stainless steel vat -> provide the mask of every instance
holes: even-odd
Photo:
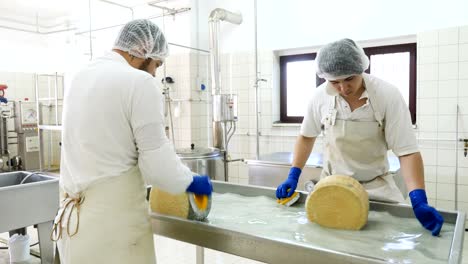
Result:
[[[293,156],[292,152],[275,152],[272,153],[261,155],[258,160],[252,159],[245,160],[248,166],[249,180],[249,184],[276,188],[280,184],[287,178],[289,170],[292,164]],[[305,187],[305,183],[309,180],[316,182],[320,179],[320,175],[322,170],[323,158],[321,153],[311,153],[311,154],[304,168],[298,183],[297,190],[306,191]],[[396,157],[388,157],[389,165],[389,172],[396,172],[400,169],[398,158]]]
[[[208,175],[211,179],[225,181],[224,154],[223,152],[216,148],[203,148],[195,147],[193,143],[190,148],[181,149],[175,150],[183,163],[189,167],[192,171],[201,175]]]

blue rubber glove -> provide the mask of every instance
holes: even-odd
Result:
[[[292,167],[289,172],[288,178],[281,184],[277,187],[276,193],[276,197],[279,199],[289,197],[294,193],[297,187],[299,177],[301,173],[301,169],[296,167]]]
[[[433,236],[438,236],[443,224],[444,220],[438,211],[434,208],[428,205],[426,194],[425,190],[421,189],[415,189],[409,193],[409,197],[410,197],[414,213],[416,217],[423,226],[427,229],[431,231]]]
[[[191,184],[185,189],[189,192],[195,193],[196,194],[211,195],[213,190],[212,184],[209,177],[204,175],[203,176],[199,176],[195,175],[197,176],[193,176],[193,180]]]

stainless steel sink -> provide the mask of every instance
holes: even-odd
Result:
[[[50,238],[53,220],[59,206],[59,186],[57,186],[60,178],[39,173],[33,173],[25,171],[0,173],[0,232],[4,232],[28,226],[37,225],[39,238],[39,245],[41,253],[41,259],[42,263],[53,263],[53,244]]]

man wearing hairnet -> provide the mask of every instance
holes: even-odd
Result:
[[[443,224],[443,218],[433,207],[429,206],[424,188],[424,177],[423,164],[411,122],[409,110],[399,91],[395,86],[364,72],[369,66],[369,60],[362,49],[353,40],[343,39],[323,46],[318,53],[316,60],[316,70],[319,77],[325,78],[326,82],[315,89],[308,106],[294,150],[294,159],[288,177],[277,189],[276,196],[280,198],[291,196],[297,187],[299,176],[312,150],[316,137],[323,131],[324,153],[322,177],[338,174],[349,175],[360,181],[368,192],[371,199],[398,202],[404,202],[403,192],[406,196],[405,186],[409,193],[415,216],[423,226],[437,236]],[[399,158],[403,179],[388,172],[387,152],[390,148]]]
[[[94,61],[75,75],[70,87],[66,90],[64,102],[60,188],[61,192],[61,205],[54,224],[52,238],[56,240],[61,262],[66,264],[85,263],[127,263],[152,264],[156,262],[154,250],[153,237],[146,199],[146,185],[152,185],[174,194],[188,191],[198,194],[210,195],[212,191],[211,183],[208,177],[195,175],[180,161],[164,132],[163,98],[154,78],[156,69],[161,65],[168,54],[167,42],[160,29],[149,20],[135,20],[126,24],[119,33],[112,51]]]

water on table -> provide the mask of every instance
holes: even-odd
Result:
[[[306,216],[304,204],[297,204],[291,207],[279,206],[274,199],[263,196],[250,197],[229,193],[222,194],[214,193],[212,207],[207,222],[212,225],[223,228],[281,241],[309,246],[380,259],[392,263],[446,263],[449,255],[454,229],[454,225],[445,223],[440,233],[440,237],[433,237],[430,232],[424,230],[416,218],[404,218],[393,216],[386,212],[369,211],[368,224],[361,230],[357,231],[338,230],[322,227],[314,223],[309,222]]]

